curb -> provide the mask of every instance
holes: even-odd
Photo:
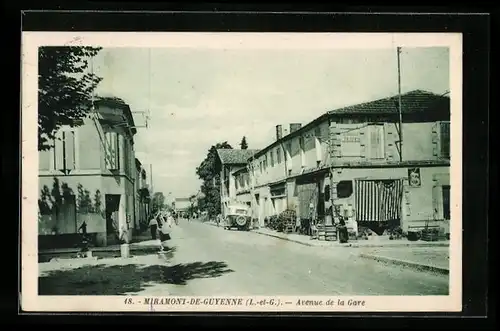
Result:
[[[421,271],[427,271],[434,272],[446,275],[449,275],[449,269],[435,266],[429,265],[413,262],[392,258],[387,257],[368,254],[361,253],[356,255],[362,258],[374,260],[378,262],[394,264],[395,265],[399,265],[407,267]]]
[[[316,245],[311,244],[303,242],[296,240],[291,239],[276,235],[260,232],[255,231],[251,231],[254,233],[267,236],[276,238],[287,241],[311,247],[316,246]]]

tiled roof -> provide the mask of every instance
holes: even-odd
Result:
[[[449,97],[435,94],[430,92],[419,90],[415,90],[401,95],[402,107],[402,113],[405,114],[427,112],[435,110],[442,107],[449,103]],[[396,113],[398,112],[398,95],[368,102],[345,107],[330,111],[329,114],[342,114],[346,113],[359,114]]]
[[[243,150],[239,149],[218,149],[217,152],[222,163],[223,164],[246,164],[248,159],[252,157],[256,153],[260,150],[248,149]]]

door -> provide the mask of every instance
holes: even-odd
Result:
[[[442,191],[443,211],[443,218],[446,220],[450,220],[450,185],[443,185],[442,187]]]
[[[107,236],[108,240],[108,244],[117,240],[118,239],[119,223],[119,219],[120,199],[121,195],[111,194],[106,194],[105,199],[106,226]]]

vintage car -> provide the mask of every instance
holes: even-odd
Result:
[[[249,231],[251,226],[252,217],[251,213],[251,209],[248,205],[242,204],[230,204],[226,209],[226,211],[223,224],[225,229],[230,229],[234,227],[238,228],[238,230],[242,230]]]

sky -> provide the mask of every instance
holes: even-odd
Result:
[[[120,97],[131,106],[137,127],[146,123],[142,112],[149,110],[148,128],[138,128],[135,140],[136,157],[146,166],[146,172],[152,164],[154,192],[163,192],[168,199],[190,196],[198,191],[201,183],[195,172],[211,146],[219,142],[227,141],[236,149],[245,135],[250,149],[261,149],[274,141],[276,124],[306,123],[326,112],[340,107],[398,94],[397,56],[396,49],[321,49],[311,50],[289,49],[285,50],[271,49],[133,48],[104,48],[93,61],[93,71],[103,78],[96,91],[99,95]],[[403,48],[401,54],[401,92],[419,89],[441,94],[449,91],[449,49],[442,47],[427,48]]]

